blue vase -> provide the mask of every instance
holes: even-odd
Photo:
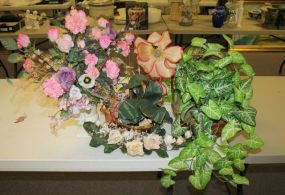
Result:
[[[223,23],[224,25],[225,15],[225,10],[224,6],[217,6],[215,11],[212,16],[212,23],[214,27],[218,28],[222,27]]]

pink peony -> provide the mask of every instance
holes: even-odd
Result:
[[[60,29],[54,28],[50,28],[48,31],[48,37],[51,42],[54,42],[58,39],[60,31],[58,30]]]
[[[95,79],[97,79],[99,77],[100,73],[98,69],[96,67],[92,66],[88,66],[88,67],[85,71],[85,73],[94,78]]]
[[[119,41],[118,44],[118,48],[122,50],[121,53],[124,57],[127,57],[129,55],[130,51],[130,49],[128,43],[125,41]]]
[[[120,70],[118,64],[115,62],[111,60],[107,60],[106,65],[105,63],[106,68],[106,72],[108,77],[113,80],[116,80],[119,75]]]
[[[77,46],[82,49],[83,49],[86,45],[84,40],[78,40],[77,42]]]
[[[102,35],[104,36],[101,36],[99,42],[101,47],[104,49],[108,48],[111,42],[112,42],[110,38],[106,35]]]
[[[107,24],[109,24],[109,21],[102,17],[97,20],[99,21],[97,21],[99,26],[105,28],[107,27]]]
[[[84,60],[86,65],[89,66],[95,66],[96,65],[98,61],[98,57],[94,54],[87,53],[85,56],[85,60]]]
[[[74,34],[83,33],[85,32],[86,28],[89,24],[87,17],[84,11],[80,10],[78,10],[74,9],[70,11],[70,13],[65,16],[65,27],[69,30]]]
[[[55,77],[52,77],[50,78],[43,83],[44,94],[49,97],[56,98],[57,98],[63,95],[64,91],[60,84],[56,79]]]
[[[20,33],[19,35],[18,33],[17,42],[17,46],[19,49],[23,47],[28,47],[29,43],[30,45],[30,40],[28,36]]]
[[[95,27],[92,29],[92,30],[91,34],[93,39],[98,40],[101,38],[102,34],[101,30],[99,28]]]
[[[131,45],[135,38],[135,35],[133,33],[129,32],[127,32],[125,36],[125,38],[128,44]]]
[[[29,58],[25,59],[25,60],[23,64],[23,68],[24,68],[26,72],[31,73],[33,70],[35,66],[35,64],[33,60]]]
[[[64,35],[56,40],[57,45],[59,50],[61,50],[63,52],[68,53],[70,49],[74,46],[74,44],[72,40],[72,37],[68,34],[64,34]]]

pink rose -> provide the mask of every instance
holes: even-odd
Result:
[[[50,78],[43,83],[44,94],[49,97],[56,98],[57,98],[63,95],[64,91],[60,84],[55,78],[56,77],[52,77]]]
[[[48,37],[51,42],[54,42],[58,39],[60,31],[58,30],[60,29],[54,28],[50,28],[48,31]]]
[[[96,67],[92,66],[88,66],[88,67],[85,71],[85,73],[94,78],[95,81],[98,77],[99,77],[100,73],[98,69]]]
[[[63,52],[68,53],[70,49],[74,46],[74,44],[72,40],[72,37],[68,34],[64,34],[64,35],[56,40],[57,45],[59,50],[61,50]]]
[[[84,11],[80,10],[78,10],[74,9],[70,11],[70,13],[65,16],[65,27],[69,30],[74,34],[83,33],[85,32],[86,28],[89,24],[87,17]]]
[[[129,55],[130,51],[130,49],[128,43],[125,41],[119,41],[118,44],[118,48],[122,50],[121,53],[124,57],[127,57]]]
[[[23,64],[23,68],[24,68],[26,72],[31,73],[33,70],[35,66],[35,64],[33,60],[29,58],[25,59],[25,60]]]
[[[99,28],[95,27],[91,29],[93,30],[92,31],[91,34],[93,39],[98,40],[101,38],[102,34],[101,30]]]
[[[161,136],[160,136],[156,134],[149,134],[149,135],[144,137],[143,140],[144,144],[144,148],[146,148],[148,150],[159,149],[160,147],[161,142],[162,144],[162,140]]]
[[[99,21],[97,21],[99,26],[105,28],[106,28],[108,23],[109,23],[109,21],[102,17],[97,20]]]
[[[20,33],[19,35],[18,33],[17,42],[17,46],[19,49],[23,47],[26,47],[24,48],[28,47],[29,43],[30,45],[30,40],[28,36]]]
[[[102,35],[104,36],[101,36],[99,42],[101,47],[104,49],[108,48],[111,42],[112,42],[110,38],[106,35]]]
[[[131,45],[135,38],[135,35],[133,33],[129,32],[127,34],[126,32],[125,38],[128,44]]]
[[[115,62],[111,60],[107,60],[106,65],[105,63],[106,68],[106,72],[108,77],[113,80],[116,80],[119,75],[120,70],[118,64]]]
[[[77,42],[77,46],[82,49],[83,49],[86,45],[84,40],[78,40]]]
[[[85,59],[84,60],[86,65],[89,66],[95,66],[96,65],[98,61],[98,57],[94,54],[87,53],[85,56]]]

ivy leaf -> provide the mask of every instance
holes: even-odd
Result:
[[[252,134],[251,133],[250,138],[245,141],[245,145],[249,147],[250,148],[254,149],[261,148],[264,144],[263,140],[258,136],[256,134]]]
[[[185,62],[189,61],[192,57],[190,55],[183,53],[182,56],[183,62]]]
[[[249,185],[249,181],[246,177],[238,175],[239,174],[234,174],[232,175],[233,179],[233,183],[234,182],[237,184],[245,185]]]
[[[256,122],[255,120],[257,112],[255,108],[251,107],[248,107],[243,110],[239,110],[234,112],[234,115],[241,121],[245,123],[254,127],[256,126]]]
[[[228,80],[224,80],[220,79],[219,80],[215,80],[211,85],[211,88],[216,92],[218,96],[220,96],[230,93],[232,90],[232,83],[228,82],[226,81]]]
[[[197,173],[194,174],[196,175],[192,175],[188,178],[189,182],[193,185],[193,187],[199,190],[203,190],[207,185],[209,182],[211,178],[212,171],[210,170],[205,170],[205,171]]]
[[[253,69],[249,64],[245,63],[243,64],[241,64],[240,67],[241,70],[240,71],[244,72],[247,76],[252,77],[256,74],[255,73]]]
[[[13,63],[11,64],[17,63],[21,61],[22,61],[23,57],[21,54],[17,53],[13,53],[9,55],[8,58],[8,62]]]
[[[183,160],[187,160],[192,158],[196,156],[198,153],[198,146],[195,144],[197,143],[191,142],[189,143],[188,144],[188,145],[182,149],[182,150],[179,154],[179,158]]]
[[[233,86],[234,92],[234,98],[236,102],[242,103],[243,102],[245,98],[245,94],[239,89],[235,86]]]
[[[176,177],[177,175],[175,171],[170,169],[162,169],[163,173],[166,175],[170,175],[172,177]]]
[[[186,92],[186,93],[183,94],[182,99],[182,103],[184,103],[184,104],[188,102],[191,98],[191,95],[190,94]]]
[[[233,84],[237,87],[239,86],[241,82],[241,78],[239,73],[240,72],[236,71],[232,79]]]
[[[228,158],[233,160],[237,159],[241,159],[246,157],[247,155],[247,153],[243,147],[242,144],[237,144],[232,147],[230,147],[227,153]]]
[[[216,43],[208,43],[206,44],[208,48],[208,50],[218,51],[222,51],[220,50],[225,49],[224,46],[221,45]]]
[[[155,150],[155,151],[159,157],[164,158],[165,158],[169,157],[167,152],[165,152],[167,151],[162,149],[159,149]]]
[[[171,132],[172,136],[177,137],[184,135],[184,134],[188,129],[188,127],[182,127],[180,123],[181,121],[180,116],[178,116],[173,123],[171,127]]]
[[[196,47],[200,47],[205,48],[205,43],[208,41],[204,38],[194,37],[191,41],[191,46]]]
[[[193,169],[196,173],[197,171],[199,172],[204,170],[204,167],[206,163],[207,158],[205,154],[205,153],[200,154],[202,155],[197,155],[195,159],[193,159]]]
[[[214,165],[214,167],[217,167],[215,168],[220,169],[228,167],[232,165],[232,161],[230,161],[226,159],[223,158],[223,159],[217,161]]]
[[[219,105],[220,109],[222,113],[222,115],[223,115],[227,114],[232,111],[234,106],[232,102],[228,101],[222,101]]]
[[[244,166],[245,162],[246,161],[239,159],[235,159],[233,162],[234,167],[238,169],[240,171],[244,171],[245,169],[245,164]]]
[[[202,147],[207,148],[214,146],[215,142],[211,139],[207,137],[204,133],[200,132],[199,131],[198,138],[196,139],[196,143]]]
[[[226,56],[228,57],[225,57],[215,61],[215,67],[223,68],[228,65],[232,63],[232,59],[231,56]]]
[[[253,134],[255,130],[255,127],[254,127],[242,122],[241,124],[243,129],[244,130],[249,134]]]
[[[95,136],[94,134],[91,140],[89,145],[92,147],[100,147],[98,146],[103,145],[107,143],[106,139],[102,137],[100,137],[100,136],[95,134]]]
[[[209,50],[211,49],[207,50],[203,55],[203,58],[206,58],[210,56],[216,56],[220,58],[223,58],[223,56],[222,52],[215,50]]]
[[[234,47],[234,43],[232,39],[228,36],[224,34],[222,34],[223,38],[227,41],[228,44],[230,49],[232,49]]]
[[[185,170],[189,169],[189,166],[186,161],[179,158],[180,157],[176,157],[174,158],[171,160],[170,160],[168,164],[171,168],[179,170]]]
[[[218,105],[214,101],[210,99],[208,105],[205,105],[201,106],[201,110],[210,118],[215,120],[219,120],[220,119],[222,114],[220,109]]]
[[[237,64],[242,64],[246,62],[246,61],[243,55],[239,52],[231,50],[232,51],[230,51],[227,53],[231,56],[232,60],[232,63]]]
[[[114,144],[105,144],[104,153],[111,153],[112,152],[120,147],[120,145]]]
[[[232,167],[231,166],[224,168],[220,169],[218,173],[221,175],[233,175],[234,173],[234,171]]]
[[[0,38],[0,41],[4,48],[11,51],[14,50],[18,50],[17,44],[15,40],[15,39],[8,37],[2,37],[4,38]]]
[[[221,138],[222,136],[222,141],[226,141],[232,138],[236,135],[237,132],[241,130],[240,125],[236,120],[229,120],[229,121],[224,127],[222,131]]]
[[[202,98],[206,97],[206,95],[203,88],[200,84],[196,83],[191,83],[188,85],[188,89],[191,95],[194,99],[195,102],[198,103],[200,98]]]
[[[170,175],[166,175],[164,176],[160,179],[160,181],[161,185],[165,188],[169,188],[171,186],[175,184],[175,182],[171,177]]]
[[[93,130],[98,131],[99,127],[94,124],[96,123],[90,122],[84,122],[83,127],[86,131],[86,132],[90,134],[94,132],[95,131]]]
[[[212,164],[214,164],[219,160],[222,158],[220,154],[214,150],[209,149],[209,151],[208,149],[206,153],[207,153],[206,157],[207,155],[207,160]]]

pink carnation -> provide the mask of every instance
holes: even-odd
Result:
[[[60,31],[58,30],[60,29],[54,28],[50,28],[48,31],[48,37],[51,42],[54,42],[58,39]]]
[[[102,37],[101,35],[99,42],[101,47],[104,49],[108,48],[112,41],[111,40],[107,35],[103,35]]]
[[[95,67],[93,66],[88,66],[88,67],[85,71],[86,75],[87,74],[95,79],[97,79],[100,74],[99,70]]]
[[[35,64],[33,60],[29,58],[25,59],[25,60],[23,64],[23,68],[24,68],[26,72],[31,73],[33,70],[35,66]]]
[[[84,40],[78,40],[77,42],[77,46],[82,49],[83,49],[86,45]]]
[[[128,43],[125,41],[119,41],[118,44],[118,48],[122,50],[121,53],[124,57],[127,57],[129,55],[130,51],[130,49]]]
[[[61,50],[63,52],[68,53],[70,49],[74,46],[74,44],[72,40],[72,37],[68,34],[66,34],[56,40],[57,45],[59,50]]]
[[[102,17],[97,20],[99,21],[97,21],[99,26],[105,28],[106,28],[108,23],[109,23],[109,21]]]
[[[53,77],[50,78],[46,81],[43,83],[44,94],[49,97],[56,98],[57,98],[63,95],[64,91],[59,82]]]
[[[101,30],[99,28],[95,27],[92,29],[92,30],[91,34],[93,39],[98,40],[101,38],[102,34]]]
[[[28,47],[29,43],[30,45],[30,40],[28,36],[20,33],[19,35],[18,33],[17,42],[17,46],[19,49],[23,47]]]
[[[83,33],[85,32],[86,28],[89,24],[87,17],[84,11],[80,10],[78,10],[74,9],[70,11],[70,13],[65,16],[65,27],[69,30],[74,34]]]
[[[126,32],[125,38],[128,44],[131,45],[135,38],[135,35],[133,33],[129,32],[127,34]]]
[[[95,66],[96,65],[98,61],[98,57],[94,54],[87,53],[85,56],[85,64],[88,66]]]
[[[118,64],[115,62],[111,60],[107,60],[106,65],[105,63],[106,68],[106,72],[108,77],[113,80],[116,80],[119,75],[120,70]]]

